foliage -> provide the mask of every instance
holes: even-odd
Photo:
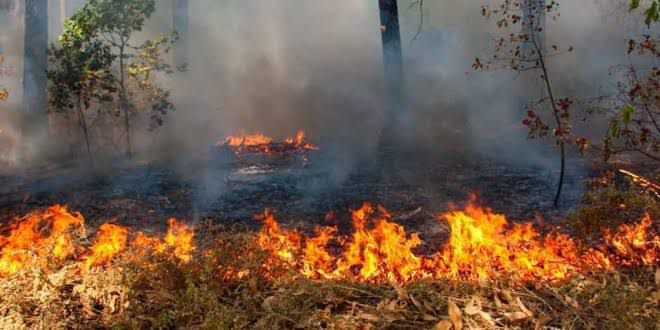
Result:
[[[652,0],[646,9],[644,10],[645,24],[650,27],[651,24],[660,21],[660,2],[657,0]],[[641,4],[641,0],[630,0],[630,12],[639,8]]]
[[[84,122],[84,112],[95,111],[99,116],[106,112],[116,119],[123,114],[123,123],[127,154],[131,156],[131,123],[139,114],[141,109],[151,109],[149,129],[154,129],[163,124],[163,115],[175,109],[169,98],[171,94],[156,83],[156,74],[161,73],[169,74],[174,72],[164,59],[176,37],[163,37],[136,45],[132,41],[134,34],[142,29],[155,10],[156,0],[90,0],[67,21],[59,45],[51,45],[50,58],[54,68],[49,72],[51,95],[51,105],[59,111],[66,112],[81,105],[78,111],[79,122]]]
[[[653,30],[639,38],[627,40],[627,54],[629,58],[629,64],[613,67],[611,74],[616,78],[616,89],[614,94],[588,103],[587,113],[605,116],[609,122],[608,128],[604,135],[602,142],[593,146],[601,152],[605,161],[618,154],[629,153],[639,154],[655,161],[660,161],[660,70],[657,66],[657,62],[660,58],[659,39],[660,35]],[[650,25],[657,22],[658,2],[654,0],[646,13],[647,17],[646,23]],[[632,1],[631,10],[640,6],[639,1]],[[648,13],[655,10],[655,14]]]
[[[48,71],[50,105],[58,112],[66,113],[73,110],[78,118],[78,123],[83,133],[86,142],[88,157],[92,157],[89,132],[89,127],[86,117],[86,113],[94,101],[100,102],[111,101],[116,90],[114,79],[110,70],[114,58],[109,47],[95,37],[89,26],[80,26],[73,20],[67,22],[65,29],[60,38],[61,47],[51,45],[49,52],[49,58],[53,68]]]

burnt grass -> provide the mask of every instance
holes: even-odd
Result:
[[[67,166],[56,169],[3,174],[0,178],[0,210],[3,219],[57,203],[69,205],[70,209],[81,212],[91,226],[110,221],[149,231],[163,229],[169,216],[193,222],[210,219],[224,224],[254,229],[260,225],[252,217],[268,208],[275,210],[279,222],[286,225],[294,225],[305,230],[319,224],[337,225],[341,231],[350,229],[349,210],[358,208],[364,201],[382,205],[390,211],[394,220],[400,222],[410,231],[419,231],[426,242],[444,236],[447,230],[436,218],[437,214],[465,204],[471,193],[477,193],[480,203],[508,216],[513,221],[533,220],[539,216],[551,224],[577,206],[589,171],[582,161],[570,161],[561,204],[557,209],[552,205],[557,173],[540,167],[508,164],[482,154],[463,151],[452,151],[440,156],[412,149],[383,148],[345,161],[335,154],[321,150],[316,152],[275,156],[245,155],[240,157],[220,148],[210,148],[208,152],[180,161],[162,161],[150,163],[117,165],[103,171],[90,172],[78,166]]]

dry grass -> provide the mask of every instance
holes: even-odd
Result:
[[[207,230],[213,237],[201,238],[215,253],[205,253],[206,248],[200,248],[195,262],[183,264],[163,256],[150,255],[137,257],[127,252],[111,266],[84,274],[73,264],[52,272],[36,271],[21,273],[0,282],[0,329],[40,328],[108,328],[131,329],[154,328],[235,329],[247,328],[274,329],[308,328],[312,329],[425,328],[448,329],[452,327],[501,329],[508,328],[546,328],[645,329],[654,328],[659,321],[660,271],[653,269],[633,269],[604,274],[592,274],[574,278],[565,283],[526,285],[501,279],[495,283],[471,284],[442,281],[419,282],[403,287],[384,285],[306,280],[297,277],[286,268],[275,265],[267,270],[262,267],[265,257],[254,245],[254,237],[247,233]],[[236,269],[250,270],[238,279]]]
[[[197,227],[197,251],[193,261],[185,264],[163,255],[143,255],[126,252],[108,267],[83,273],[74,260],[65,266],[44,264],[0,281],[0,329],[113,328],[117,329],[174,328],[205,329],[382,329],[449,329],[453,328],[480,329],[655,329],[660,322],[660,271],[657,267],[624,269],[615,272],[585,274],[561,283],[517,283],[503,277],[494,282],[475,284],[441,281],[418,282],[405,286],[329,281],[314,281],[301,278],[288,267],[265,262],[268,256],[256,246],[254,233],[219,226],[211,221]],[[593,232],[579,228],[608,226],[606,219],[618,218],[637,219],[640,212],[650,212],[654,220],[660,213],[656,202],[632,190],[623,192],[608,188],[598,188],[586,194],[584,206],[569,219],[577,232],[588,235]]]

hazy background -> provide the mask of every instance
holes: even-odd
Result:
[[[228,134],[260,132],[278,137],[293,135],[297,129],[305,129],[313,140],[330,145],[343,161],[372,151],[381,137],[388,100],[383,91],[383,73],[377,0],[308,1],[298,0],[191,0],[190,5],[189,72],[162,81],[173,90],[177,112],[168,115],[165,126],[155,133],[138,131],[136,135],[142,156],[151,159],[172,158],[201,151]],[[420,35],[414,40],[420,21],[420,8],[405,0],[400,2],[404,66],[407,88],[409,121],[406,127],[415,142],[427,152],[442,155],[456,146],[490,153],[506,162],[554,167],[556,155],[552,146],[525,139],[526,131],[519,123],[524,115],[524,103],[539,96],[541,89],[517,74],[502,72],[472,72],[471,65],[476,56],[487,57],[490,53],[490,39],[503,31],[496,31],[494,21],[481,17],[481,6],[494,1],[424,1],[424,23]],[[607,72],[611,65],[625,62],[625,37],[643,32],[641,25],[631,23],[625,8],[626,0],[587,0],[583,1],[562,1],[560,22],[548,21],[548,44],[558,44],[565,49],[570,45],[576,49],[573,53],[554,58],[549,62],[553,80],[562,94],[573,96],[595,96],[612,86]],[[17,68],[21,66],[22,34],[22,17],[12,18],[4,11],[1,20],[5,28],[1,42],[9,66]],[[166,33],[171,30],[171,0],[160,0],[155,16],[140,38]],[[20,81],[16,75],[4,75],[1,84],[11,89],[12,95],[2,119],[10,123],[20,104]],[[50,5],[51,39],[55,41],[59,20],[59,0]],[[66,9],[69,14],[84,1],[70,0]],[[5,127],[5,134],[13,135],[11,127]]]

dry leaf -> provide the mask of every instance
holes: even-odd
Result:
[[[268,296],[262,303],[262,307],[267,310],[272,310],[272,307],[275,300],[276,299],[275,296]]]
[[[550,316],[545,314],[536,320],[535,325],[535,330],[541,330],[548,322],[552,320],[552,316],[551,318]]]
[[[360,313],[357,317],[361,319],[369,321],[376,322],[380,320],[380,318],[376,315],[365,313]]]
[[[658,268],[655,273],[655,282],[657,286],[660,286],[660,268]]]
[[[413,304],[414,305],[418,308],[420,312],[424,312],[422,304],[416,299],[415,299],[413,295],[410,295],[410,299]]]
[[[478,314],[479,316],[491,326],[496,326],[496,324],[492,318],[490,314],[489,314],[485,312],[481,311]]]
[[[406,290],[401,287],[397,285],[394,285],[395,290],[397,293],[399,299],[402,300],[408,300],[409,296],[409,295]]]
[[[454,329],[458,330],[462,329],[462,313],[460,309],[454,302],[450,301],[448,301],[448,313],[452,323],[454,327]]]
[[[502,308],[502,303],[497,292],[494,292],[494,301],[497,308]]]
[[[482,308],[480,299],[478,296],[474,296],[468,303],[464,309],[464,312],[468,315],[474,315],[480,312]]]
[[[433,329],[436,330],[449,330],[452,328],[452,324],[450,321],[446,320],[442,320],[436,324]]]
[[[511,322],[519,322],[525,320],[529,318],[526,313],[522,312],[512,312],[510,313],[504,313],[504,316]]]
[[[522,312],[526,314],[530,318],[534,316],[533,312],[526,308],[526,306],[524,305],[519,297],[517,297],[516,300],[519,307]]]
[[[566,303],[567,303],[573,307],[577,309],[579,309],[579,303],[574,299],[567,295],[565,295],[565,299]]]

